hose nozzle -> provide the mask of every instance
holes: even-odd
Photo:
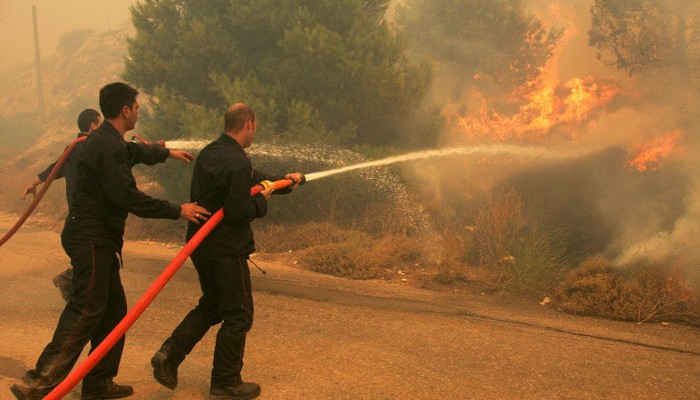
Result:
[[[132,140],[135,139],[139,140],[139,141],[148,146],[150,146],[154,143],[143,138],[139,135],[135,133],[134,134]],[[165,140],[156,140],[155,144],[161,147],[165,148],[166,144]]]

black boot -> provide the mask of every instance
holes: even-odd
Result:
[[[19,400],[40,400],[44,398],[53,388],[48,388],[40,389],[27,385],[23,382],[24,383],[16,383],[11,386],[10,389],[13,395]]]
[[[92,386],[87,387],[83,384],[81,400],[93,400],[114,399],[128,397],[134,393],[133,387],[128,385],[119,385],[110,380],[107,384],[96,387]]]
[[[151,364],[153,368],[153,376],[159,383],[169,389],[173,390],[177,387],[178,379],[178,373],[177,369],[179,364],[170,356],[165,348],[162,348],[154,354],[151,360]]]
[[[209,400],[248,400],[256,398],[261,394],[261,388],[257,383],[249,382],[240,382],[238,385],[229,387],[219,387],[215,388],[213,386],[210,391]]]

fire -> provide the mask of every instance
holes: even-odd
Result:
[[[656,170],[661,160],[674,153],[681,153],[683,149],[677,146],[677,142],[682,138],[682,129],[676,129],[660,137],[655,138],[648,142],[638,147],[637,155],[627,162],[627,166],[641,172],[649,170]]]
[[[567,129],[573,123],[584,121],[597,109],[611,101],[621,91],[612,84],[596,83],[592,77],[570,79],[562,85],[547,83],[544,72],[541,78],[525,85],[510,97],[519,104],[517,113],[508,115],[489,109],[484,95],[478,92],[474,92],[474,97],[481,105],[478,111],[470,115],[457,115],[457,124],[462,134],[466,135],[467,139],[489,139],[499,141],[514,139],[542,142],[549,138],[555,128]],[[570,136],[574,137],[577,133],[572,129],[568,129]]]

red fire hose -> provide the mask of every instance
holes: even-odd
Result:
[[[62,399],[106,354],[121,338],[150,304],[184,262],[196,248],[223,218],[223,209],[218,209],[185,245],[155,281],[151,285],[134,306],[112,331],[89,355],[81,364],[77,367],[57,386],[46,396],[43,400],[55,400]],[[262,190],[264,186],[273,185],[275,189],[282,189],[292,184],[292,180],[284,179],[273,182],[265,181],[251,188],[251,197]]]
[[[81,136],[74,140],[66,149],[58,160],[48,176],[39,192],[34,197],[34,199],[25,212],[15,224],[0,240],[0,246],[7,242],[12,235],[19,229],[33,211],[48,189],[60,167],[63,165],[77,144],[87,138],[87,136]]]

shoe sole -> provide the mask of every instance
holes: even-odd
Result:
[[[24,393],[15,385],[10,386],[10,390],[15,397],[19,400],[28,400],[28,399]]]
[[[208,398],[208,400],[249,400],[254,399],[260,396],[261,394],[261,388],[259,388],[254,392],[244,396],[226,395],[214,395],[210,394]]]
[[[160,356],[156,355],[151,359],[151,364],[153,368],[153,375],[157,382],[167,388],[171,390],[175,390],[177,386],[177,382],[173,382],[167,378],[164,372],[164,368],[162,366],[162,361]]]
[[[113,394],[89,395],[81,396],[81,400],[101,400],[116,399],[128,397],[134,394],[134,389],[130,390],[131,391],[120,393],[122,394]]]

